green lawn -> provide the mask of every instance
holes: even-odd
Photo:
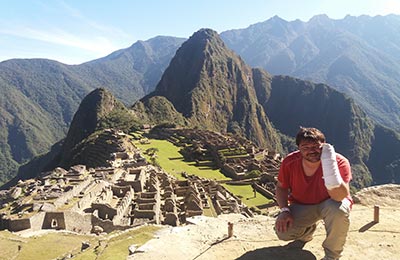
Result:
[[[7,231],[0,231],[0,259],[2,260],[11,259],[16,255],[18,254],[18,247],[19,245],[23,245],[26,241],[26,239],[22,238],[20,238],[17,236]]]
[[[0,259],[14,259],[21,260],[28,259],[54,259],[64,255],[68,252],[79,252],[81,247],[82,241],[87,241],[91,239],[91,236],[69,234],[63,233],[48,233],[40,236],[27,238],[23,238],[13,235],[9,235],[7,231],[0,231]]]
[[[6,231],[0,231],[0,260],[7,259],[24,260],[39,259],[43,260],[50,259],[61,259],[70,252],[74,257],[73,259],[89,260],[116,259],[125,259],[129,254],[128,247],[133,244],[140,246],[154,237],[154,233],[160,228],[155,226],[143,226],[143,227],[118,234],[112,233],[105,236],[93,236],[81,235],[69,233],[53,232],[29,238],[23,238]],[[81,253],[81,246],[83,241],[88,241],[91,246]]]
[[[157,161],[164,170],[180,179],[184,179],[180,173],[184,171],[190,174],[192,174],[209,179],[224,180],[231,180],[222,174],[218,169],[216,170],[206,166],[199,167],[195,166],[195,162],[185,162],[181,154],[178,152],[180,148],[165,140],[149,139],[150,144],[139,144],[139,142],[135,142],[135,145],[143,151],[149,148],[158,148],[157,157]],[[229,191],[238,196],[239,196],[244,204],[250,207],[255,206],[255,207],[269,203],[272,201],[265,197],[261,194],[257,192],[255,198],[252,187],[249,185],[233,185],[223,184]],[[213,213],[206,211],[205,214],[212,216]],[[144,155],[148,161],[150,161],[148,156]]]
[[[265,197],[261,194],[257,192],[256,193],[256,197],[254,197],[254,195],[253,188],[249,185],[235,185],[223,184],[224,187],[234,194],[240,196],[241,199],[243,203],[249,207],[256,206],[256,207],[270,202],[272,201]]]
[[[159,227],[151,226],[144,226],[137,229],[125,232],[112,238],[108,240],[98,241],[98,245],[94,245],[84,252],[79,254],[75,259],[86,260],[91,259],[95,260],[118,259],[126,259],[129,254],[128,246],[134,245],[141,246],[154,237],[154,233],[159,229]],[[112,232],[109,236],[113,236]]]
[[[184,179],[181,176],[181,172],[185,172],[209,179],[222,180],[231,180],[222,174],[219,169],[214,169],[208,166],[196,167],[194,162],[184,162],[183,157],[179,152],[180,148],[174,145],[170,142],[165,140],[149,139],[150,144],[140,144],[139,142],[135,142],[135,145],[142,150],[142,152],[149,148],[157,148],[159,152],[156,152],[157,156],[157,160],[160,165],[164,170],[180,179]],[[150,161],[148,156],[144,155],[148,161]]]

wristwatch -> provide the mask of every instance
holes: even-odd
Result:
[[[287,212],[289,212],[290,214],[291,211],[289,207],[283,207],[280,209],[280,213]]]

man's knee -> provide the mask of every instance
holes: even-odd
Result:
[[[332,200],[330,200],[325,203],[323,211],[323,218],[326,225],[328,229],[335,228],[337,228],[347,230],[348,227],[350,223],[350,219],[349,215],[350,211],[350,206],[345,203],[339,202]]]
[[[347,218],[349,217],[350,209],[350,203],[349,201],[345,199],[344,201],[340,202],[335,201],[331,199],[329,199],[323,203],[323,212],[326,213],[322,215],[330,216],[334,216]]]
[[[316,228],[316,224],[313,225],[309,227],[293,227],[289,228],[286,232],[280,232],[275,229],[276,234],[279,239],[284,241],[299,240],[297,239],[303,240],[303,239],[308,241],[311,239],[314,232]]]

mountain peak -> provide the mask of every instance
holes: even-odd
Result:
[[[229,60],[238,60],[238,57],[231,51],[227,47],[217,32],[211,29],[203,28],[194,33],[177,51],[175,57],[171,60],[170,65],[166,70],[163,76],[157,86],[155,91],[151,96],[159,95],[164,96],[173,103],[177,110],[189,117],[191,111],[190,98],[193,90],[198,86],[202,74],[210,76],[216,68],[214,62],[226,60],[229,56]],[[185,97],[181,94],[185,92]]]
[[[326,26],[332,24],[333,20],[329,18],[326,14],[320,14],[312,17],[308,22],[310,24],[315,24],[322,25]]]
[[[272,17],[267,21],[279,22],[283,22],[287,23],[287,21],[277,15],[276,15]]]
[[[215,37],[219,37],[218,33],[215,31],[211,29],[207,28],[202,28],[193,34],[191,38],[200,38],[207,39]]]
[[[201,49],[206,50],[213,48],[219,49],[223,48],[223,49],[227,48],[225,44],[218,33],[215,31],[211,29],[205,28],[203,28],[194,33],[188,40],[185,44],[191,46],[197,46],[196,50],[200,51]]]
[[[324,21],[331,20],[328,15],[324,14],[318,14],[320,15],[316,15],[312,17],[309,21]]]
[[[170,65],[166,70],[163,76],[157,86],[155,91],[152,96],[157,95],[164,96],[176,106],[177,110],[181,112],[188,109],[188,104],[183,105],[184,101],[181,107],[177,104],[181,102],[177,100],[183,98],[177,93],[185,93],[189,94],[197,85],[200,75],[205,68],[206,60],[218,60],[218,57],[234,56],[233,52],[228,49],[225,44],[216,31],[209,29],[201,29],[194,33],[177,51],[175,57],[171,60]]]

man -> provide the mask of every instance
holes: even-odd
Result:
[[[301,246],[312,239],[318,221],[322,219],[325,223],[326,237],[322,245],[325,250],[325,260],[339,259],[343,250],[349,226],[349,215],[352,203],[349,190],[349,182],[351,178],[351,171],[349,161],[343,156],[336,153],[332,145],[325,143],[325,135],[316,128],[305,128],[301,127],[296,137],[296,143],[299,150],[289,154],[282,162],[279,172],[276,190],[276,199],[281,210],[276,220],[275,229],[278,238],[285,241],[294,240]]]

